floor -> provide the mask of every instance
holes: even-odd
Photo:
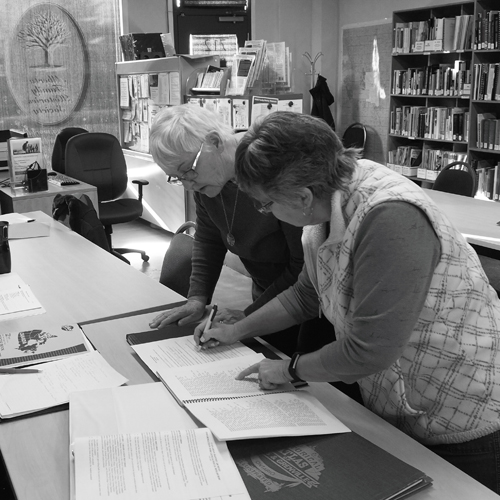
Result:
[[[145,250],[150,258],[148,262],[143,262],[139,254],[131,253],[125,255],[131,266],[155,280],[159,280],[163,259],[171,239],[172,234],[141,219],[131,223],[116,225],[113,229],[113,246],[118,247],[129,247]],[[223,307],[235,309],[243,309],[251,303],[251,279],[247,276],[241,263],[237,257],[228,253],[226,263],[223,267],[220,278],[214,293],[213,302]]]

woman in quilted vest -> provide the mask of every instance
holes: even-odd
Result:
[[[500,367],[500,301],[488,280],[473,249],[421,189],[411,181],[377,163],[358,159],[356,150],[344,148],[338,137],[323,120],[306,115],[284,112],[272,114],[253,126],[239,143],[236,154],[236,173],[239,187],[260,202],[262,212],[269,212],[279,219],[303,228],[304,268],[297,283],[255,312],[233,325],[215,325],[204,339],[202,325],[195,330],[195,340],[206,348],[284,329],[317,315],[319,310],[334,326],[337,340],[314,352],[294,355],[291,362],[266,360],[245,370],[239,377],[258,372],[263,389],[272,389],[284,382],[295,380],[359,383],[365,406],[498,493],[500,489],[500,381],[496,376]]]

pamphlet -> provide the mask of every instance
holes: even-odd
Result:
[[[10,138],[8,141],[8,151],[9,171],[11,183],[21,185],[24,181],[27,168],[36,163],[42,167],[42,155],[41,138]]]

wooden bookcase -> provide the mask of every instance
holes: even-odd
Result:
[[[394,12],[393,17],[394,40],[391,72],[392,80],[391,89],[388,152],[406,148],[407,154],[412,147],[415,154],[422,149],[422,166],[431,167],[426,170],[402,165],[389,154],[388,166],[416,180],[432,183],[436,176],[440,165],[456,160],[466,159],[473,167],[488,166],[495,167],[500,161],[500,142],[497,149],[478,144],[478,118],[486,112],[491,119],[498,119],[498,130],[500,134],[500,98],[477,96],[479,82],[476,78],[477,68],[500,67],[500,22],[497,16],[489,22],[487,13],[500,10],[499,0],[477,0],[466,2]],[[444,31],[442,42],[426,40],[422,41],[418,35],[425,22],[433,24],[436,32]],[[469,33],[461,37],[458,30],[456,36],[455,27],[460,26],[457,16],[463,21],[469,15],[471,21]],[[491,37],[491,45],[483,47],[478,38],[487,31],[492,34],[495,29],[496,41]],[[480,16],[488,21],[479,23]],[[442,153],[431,155],[432,150]],[[498,69],[495,81],[500,78]],[[463,44],[470,38],[470,45]]]

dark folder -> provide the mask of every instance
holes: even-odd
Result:
[[[352,500],[399,500],[431,484],[432,480],[422,472],[397,458],[355,433],[352,432],[325,436],[318,436],[231,441],[227,444],[252,499],[268,498],[272,500],[329,500],[333,499]]]

